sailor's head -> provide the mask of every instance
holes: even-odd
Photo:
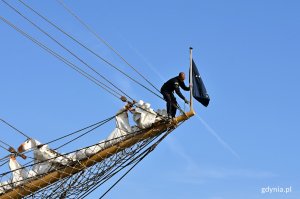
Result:
[[[180,72],[178,76],[178,77],[180,81],[184,81],[185,79],[185,73],[184,72]]]

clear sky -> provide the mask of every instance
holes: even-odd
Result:
[[[196,103],[197,116],[182,125],[110,192],[107,198],[158,199],[259,199],[263,198],[282,199],[300,198],[299,147],[300,134],[299,120],[300,106],[299,81],[300,67],[300,2],[295,0],[257,0],[247,1],[221,0],[207,1],[197,0],[175,1],[125,1],[67,0],[66,3],[129,61],[133,65],[159,87],[168,79],[183,71],[188,72],[189,60],[189,47],[194,46],[194,58],[211,98],[211,103],[207,109]],[[43,142],[53,139],[114,114],[123,104],[79,75],[26,39],[2,22],[0,22],[0,52],[1,56],[0,77],[0,117],[9,121],[28,134]],[[28,3],[90,47],[136,78],[140,78],[106,47],[100,43],[60,6],[54,1],[27,0]],[[28,14],[28,16],[81,56],[135,98],[150,102],[154,108],[161,108],[165,106],[164,102],[124,77],[74,44],[27,10],[16,1],[9,1]],[[69,55],[0,2],[0,14],[70,59]],[[109,134],[113,127],[113,122],[94,134],[74,144],[72,149],[94,143]],[[16,147],[25,139],[1,124],[0,138]],[[292,187],[292,193],[271,193],[262,194],[262,188],[273,187]],[[104,186],[87,198],[96,198],[103,192]],[[7,154],[0,148],[0,157]],[[66,152],[71,148],[61,149]]]

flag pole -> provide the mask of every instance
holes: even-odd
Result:
[[[189,78],[190,94],[190,110],[193,110],[193,99],[192,90],[193,86],[192,81],[192,59],[193,61],[192,56],[192,52],[193,48],[192,47],[188,48],[190,49],[190,63]]]

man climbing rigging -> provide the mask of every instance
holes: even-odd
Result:
[[[177,108],[177,102],[175,97],[173,93],[176,92],[176,94],[188,104],[189,102],[182,94],[179,87],[180,87],[184,90],[189,92],[190,88],[186,86],[184,82],[185,78],[185,74],[184,72],[180,72],[179,75],[173,78],[172,78],[165,83],[163,85],[161,88],[161,92],[163,96],[167,103],[167,112],[170,118],[171,117],[175,117]]]

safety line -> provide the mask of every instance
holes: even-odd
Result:
[[[118,67],[110,62],[88,47],[78,40],[73,36],[65,31],[40,13],[27,4],[22,0],[17,0],[21,3],[26,7],[37,15],[55,28],[68,37],[75,42],[88,51],[101,60],[128,78],[137,84],[141,86],[145,89],[151,92],[156,95],[158,95],[157,94],[147,87],[129,75],[122,70]]]
[[[61,47],[68,52],[82,63],[87,67],[98,75],[110,84],[116,89],[118,90],[129,98],[133,100],[130,96],[129,96],[113,83],[101,74],[86,62],[81,58],[65,46],[52,36],[43,29],[28,18],[13,6],[6,1],[4,0],[0,0],[4,3],[15,12],[25,19],[27,21],[44,34]]]
[[[132,65],[116,50],[106,41],[101,37],[88,25],[77,15],[68,7],[66,5],[62,0],[56,0],[65,10],[75,18],[90,32],[100,41],[104,44],[110,49],[120,58],[130,67],[139,75],[148,83],[158,92],[160,93],[160,90],[143,75]],[[156,95],[162,99],[164,99],[149,89],[143,86],[145,88],[149,91]]]
[[[1,20],[8,25],[27,38],[49,53],[67,65],[71,68],[79,73],[94,83],[99,86],[106,91],[114,96],[119,99],[119,96],[112,92],[117,92],[115,91],[104,83],[100,81],[77,66],[73,63],[69,61],[63,57],[46,46],[37,40],[32,37],[28,34],[22,30],[6,19],[2,16],[0,16],[0,20]]]

